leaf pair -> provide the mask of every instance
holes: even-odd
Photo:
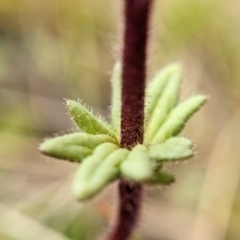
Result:
[[[106,143],[114,143],[118,145],[118,140],[111,127],[109,124],[99,117],[95,117],[87,108],[80,103],[72,100],[67,100],[67,107],[75,122],[78,127],[82,132],[69,134],[49,139],[42,143],[39,148],[42,153],[52,157],[63,159],[71,161],[80,162],[86,157],[91,154],[96,147],[101,144]]]
[[[148,154],[148,149],[143,145],[137,145],[130,151],[119,147],[112,143],[105,143],[98,146],[93,152],[93,154],[85,158],[74,177],[72,188],[74,195],[80,200],[85,200],[94,196],[111,182],[122,176],[127,178],[130,180],[138,182],[144,182],[148,184],[169,184],[174,181],[174,177],[164,172],[159,169],[155,170],[154,165],[157,165],[150,160],[151,152],[154,154],[152,150]]]
[[[206,96],[200,95],[194,96],[177,105],[179,91],[183,76],[182,75],[182,69],[180,64],[173,64],[166,67],[156,75],[152,82],[148,85],[146,98],[147,100],[146,107],[145,126],[146,130],[145,135],[145,143],[152,144],[159,143],[163,142],[170,137],[178,135],[183,128],[189,118],[204,104],[206,100]]]

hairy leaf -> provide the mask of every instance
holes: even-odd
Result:
[[[193,152],[191,148],[192,147],[192,143],[189,139],[181,137],[173,137],[166,141],[166,142],[149,146],[149,156],[153,159],[157,161],[176,161],[183,160],[189,158],[193,156]]]
[[[74,120],[79,128],[83,131],[87,133],[94,134],[103,134],[108,135],[116,139],[117,139],[110,126],[104,121],[99,118],[95,117],[89,110],[80,103],[72,100],[67,100],[67,106],[71,115],[72,115]]]
[[[179,65],[178,63],[174,63],[164,67],[164,68],[157,72],[153,79],[148,85],[146,91],[146,115],[152,115],[153,112],[156,106],[158,101],[160,98],[163,92],[165,86],[168,81],[170,81],[170,79],[175,71],[178,71],[179,67]]]
[[[93,154],[85,159],[79,168],[74,178],[72,190],[74,195],[80,200],[84,200],[89,198],[96,194],[98,191],[106,185],[106,181],[109,180],[109,181],[116,176],[111,174],[116,174],[117,176],[117,173],[113,172],[104,172],[100,167],[100,175],[99,177],[98,169],[104,161],[109,156],[111,156],[111,152],[112,153],[118,149],[118,148],[119,147],[114,144],[110,143],[105,143],[100,145],[94,150]],[[105,175],[105,180],[104,182],[101,178],[102,177],[104,178],[103,174],[107,174],[106,173],[110,175],[107,176]],[[121,152],[120,154],[118,153],[116,157],[122,157]],[[96,174],[97,178],[93,176]]]
[[[82,176],[82,172],[81,167],[80,167],[78,172],[75,177],[73,189],[73,191],[79,200],[85,200],[90,198],[94,196],[106,186],[111,182],[115,180],[119,177],[120,174],[119,165],[127,156],[129,152],[128,150],[124,149],[117,149],[111,153],[104,159],[98,164],[88,179],[83,179]],[[88,161],[94,160],[92,159],[88,159]]]
[[[143,181],[151,177],[153,166],[148,155],[147,149],[144,145],[140,145],[140,144],[135,146],[129,154],[126,160],[122,162],[120,168],[122,175],[134,181]]]
[[[155,172],[153,176],[148,180],[146,182],[147,184],[152,185],[158,185],[156,184],[166,185],[173,184],[171,183],[175,182],[175,177],[170,174],[162,171],[159,171]]]
[[[44,154],[53,157],[67,160],[76,162],[80,162],[86,157],[91,154],[94,148],[99,145],[106,142],[110,142],[115,143],[114,139],[107,135],[95,135],[84,133],[71,133],[73,134],[69,134],[61,136],[60,136],[44,141],[40,146],[40,151]]]
[[[167,117],[169,113],[175,105],[177,101],[178,97],[179,90],[182,79],[182,69],[180,65],[179,64],[176,64],[172,65],[166,69],[167,72],[164,81],[165,79],[166,83],[162,83],[163,80],[159,78],[159,83],[156,79],[156,87],[154,83],[153,85],[153,96],[150,102],[150,106],[151,112],[147,113],[149,114],[149,126],[147,126],[146,138],[148,138],[150,142],[154,137],[157,131],[162,125]],[[158,84],[164,86],[160,86],[163,88],[159,88]]]
[[[121,69],[122,67],[120,62],[117,62],[114,67],[111,81],[112,83],[112,100],[111,113],[112,125],[114,128],[115,131],[118,136],[120,132],[120,124],[121,106]]]
[[[180,133],[189,118],[206,102],[207,97],[202,95],[198,95],[190,98],[186,100],[180,104],[175,108],[172,110],[167,119],[157,132],[154,139],[153,140],[152,144],[159,143],[160,143],[172,136],[175,136]]]

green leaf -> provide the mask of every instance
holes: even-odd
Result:
[[[49,156],[76,162],[80,162],[86,157],[91,154],[94,148],[99,145],[106,142],[110,142],[115,143],[114,139],[107,135],[95,135],[84,133],[72,133],[74,134],[69,134],[57,137],[50,139],[47,140],[42,143],[39,148],[42,153]]]
[[[186,100],[173,109],[164,123],[157,132],[152,142],[153,144],[158,143],[160,143],[172,136],[175,136],[181,132],[187,121],[206,101],[207,97],[202,95],[198,95],[190,98]]]
[[[166,142],[149,146],[149,156],[154,160],[163,162],[164,161],[176,161],[183,160],[189,158],[193,156],[193,152],[191,148],[192,147],[192,143],[189,139],[181,137],[173,137],[166,141]]]
[[[170,174],[162,171],[159,171],[155,172],[153,176],[148,180],[146,182],[147,184],[152,185],[157,185],[159,184],[163,185],[167,185],[171,184],[176,181],[175,180],[174,176],[173,176]]]
[[[108,135],[116,139],[117,140],[116,136],[113,132],[111,128],[106,122],[101,119],[96,117],[85,107],[80,103],[72,100],[67,100],[67,106],[71,115],[72,115],[74,120],[79,128],[84,132],[96,135],[97,134],[103,134]]]
[[[193,146],[193,144],[191,140],[187,138],[183,137],[172,137],[168,139],[165,143],[168,143],[173,145],[176,144],[178,146],[182,146],[188,148],[192,148]]]
[[[120,124],[121,106],[121,69],[122,67],[120,62],[117,62],[114,67],[112,76],[111,80],[112,84],[112,100],[111,113],[112,125],[118,136],[119,136],[120,130]]]
[[[74,178],[73,183],[72,190],[77,199],[81,200],[85,200],[90,198],[98,192],[109,182],[118,177],[119,171],[117,168],[118,161],[122,161],[126,156],[127,152],[122,150],[117,151],[118,147],[114,144],[110,143],[105,143],[100,145],[94,150],[93,154],[85,159],[79,168]]]
[[[150,104],[148,112],[147,110],[146,118],[149,118],[149,126],[148,124],[145,137],[150,141],[153,139],[157,131],[162,125],[167,117],[169,113],[175,105],[177,101],[180,87],[182,79],[182,70],[181,65],[177,64],[173,64],[166,68],[164,72],[158,76],[152,85],[152,96],[150,99]]]
[[[120,163],[126,159],[129,153],[130,152],[126,149],[120,148],[111,153],[107,158],[102,161],[101,165],[100,165],[95,173],[93,178],[91,182],[95,187],[95,188],[100,189],[101,186],[105,186],[105,185],[113,180],[115,180],[120,175],[120,171],[119,167]]]
[[[166,66],[164,68],[157,72],[153,79],[148,85],[146,91],[146,111],[147,115],[152,115],[152,113],[153,113],[158,101],[160,98],[163,92],[165,86],[168,81],[172,78],[176,71],[177,72],[178,72],[180,67],[179,64],[180,63],[174,63]]]
[[[129,154],[126,160],[122,162],[120,168],[122,175],[134,181],[143,181],[151,177],[151,176],[153,169],[153,164],[152,164],[148,155],[147,148],[143,145],[139,145],[141,144],[135,146]]]

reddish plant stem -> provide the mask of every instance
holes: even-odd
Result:
[[[121,147],[130,149],[138,143],[143,143],[144,123],[144,104],[145,90],[146,68],[146,55],[147,51],[148,29],[149,16],[151,8],[152,0],[124,0],[125,5],[124,12],[125,23],[123,55],[122,86],[121,126]],[[107,240],[127,240],[131,236],[138,219],[141,205],[142,193],[142,185],[121,179],[119,183],[119,203],[118,218],[116,227]]]

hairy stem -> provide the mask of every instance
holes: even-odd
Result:
[[[145,90],[146,68],[146,55],[147,51],[148,29],[149,16],[151,8],[152,0],[124,0],[125,7],[124,12],[125,29],[124,34],[123,60],[122,81],[122,95],[121,118],[121,147],[130,149],[138,143],[143,143],[144,123],[144,102]],[[121,179],[119,183],[119,207],[117,224],[113,232],[109,236],[108,240],[127,240],[131,235],[137,222],[139,215],[141,204],[142,188],[141,184],[134,183],[124,179]]]

